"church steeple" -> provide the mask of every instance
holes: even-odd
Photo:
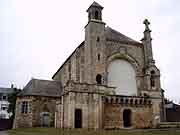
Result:
[[[99,4],[97,2],[93,2],[89,8],[87,9],[88,15],[88,20],[89,22],[94,19],[94,20],[98,20],[102,21],[102,13],[103,7]]]
[[[151,43],[152,40],[151,35],[151,31],[149,27],[150,23],[146,18],[143,22],[145,24],[145,28],[144,35],[143,39],[141,40],[144,46],[145,58],[145,60],[146,66],[153,65],[155,62],[153,58],[152,47],[152,41]]]

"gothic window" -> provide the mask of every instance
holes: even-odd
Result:
[[[28,101],[23,101],[21,105],[21,113],[27,114],[28,112]]]
[[[151,71],[150,83],[151,87],[155,87],[155,71]]]
[[[98,19],[99,14],[98,11],[95,11],[95,19]]]
[[[96,80],[97,84],[102,84],[102,77],[99,73],[96,77]]]

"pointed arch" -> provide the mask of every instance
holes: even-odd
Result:
[[[139,63],[134,59],[136,58],[134,58],[130,55],[126,53],[121,54],[123,53],[116,53],[112,55],[107,58],[108,59],[107,62],[108,60],[107,67],[108,67],[111,62],[112,61],[116,59],[122,59],[127,61],[132,65],[136,72],[136,74],[137,76],[140,72]]]
[[[116,87],[115,92],[117,93],[115,94],[121,95],[136,96],[138,93],[137,76],[140,72],[139,64],[137,62],[134,58],[125,53],[125,54],[120,53],[116,53],[109,57],[108,56],[107,74],[107,82],[108,86]]]

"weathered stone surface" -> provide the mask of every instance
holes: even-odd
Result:
[[[88,23],[85,28],[85,40],[74,52],[67,60],[64,65],[60,69],[53,77],[53,79],[62,81],[64,87],[65,85],[66,96],[64,96],[64,104],[61,105],[65,107],[62,113],[64,113],[64,126],[68,128],[74,128],[74,112],[76,108],[81,108],[83,111],[83,128],[123,128],[123,121],[122,116],[124,108],[129,108],[132,112],[132,128],[146,128],[155,127],[159,123],[161,98],[160,73],[159,69],[155,65],[155,63],[152,63],[153,59],[152,51],[151,38],[150,31],[145,30],[142,44],[116,31],[109,27],[105,27],[105,23],[101,20],[90,19]],[[113,88],[108,87],[108,67],[111,62],[116,59],[120,59],[128,61],[132,65],[135,70],[136,75],[137,93],[137,97],[143,97],[141,96],[149,97],[152,105],[130,106],[124,104],[123,106],[116,104],[103,104],[102,102],[103,95],[110,96],[109,99],[115,93]],[[102,85],[105,87],[98,87],[96,80],[97,73],[102,76]],[[151,74],[152,70],[155,74],[154,76],[155,84],[152,88],[151,79]],[[94,94],[97,95],[98,99],[96,102],[92,98]],[[71,71],[68,72],[67,67],[70,61]],[[73,80],[72,81],[71,88],[68,84],[69,79]],[[83,93],[87,93],[88,95],[84,96]],[[59,111],[62,110],[59,106]],[[71,78],[68,77],[70,73]]]
[[[85,39],[75,50],[53,76],[53,80],[61,81],[63,89],[59,98],[36,97],[34,96],[17,98],[16,117],[14,127],[20,127],[24,125],[27,127],[36,126],[40,126],[40,121],[39,114],[45,110],[51,112],[51,124],[55,118],[55,127],[62,128],[75,128],[75,110],[79,108],[82,112],[82,122],[81,124],[82,128],[91,128],[95,129],[110,128],[124,128],[123,111],[128,108],[131,112],[131,126],[128,128],[149,128],[156,127],[160,121],[161,103],[162,99],[161,94],[160,75],[160,71],[155,65],[155,61],[153,60],[151,38],[150,30],[145,30],[143,39],[141,43],[134,40],[109,27],[106,27],[104,22],[102,20],[102,8],[95,7],[91,7],[88,9],[89,19],[88,23],[85,27]],[[129,63],[129,64],[135,72],[134,81],[137,85],[137,92],[136,96],[124,95],[117,94],[115,90],[117,86],[108,86],[108,68],[112,61],[117,59],[121,59]],[[20,114],[18,108],[22,100],[28,100],[32,108],[31,112],[27,115]],[[97,80],[97,75],[100,75],[100,84]],[[116,73],[120,76],[122,74]],[[153,80],[151,79],[153,74]]]
[[[14,128],[27,127],[38,127],[42,126],[42,122],[41,113],[45,112],[50,114],[49,126],[54,126],[55,112],[56,102],[59,101],[59,98],[46,97],[40,96],[28,96],[26,97],[18,97],[16,103],[16,114],[14,122]],[[25,114],[21,113],[22,102],[24,101],[28,101],[28,113]]]

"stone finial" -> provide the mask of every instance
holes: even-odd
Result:
[[[150,23],[148,20],[149,19],[145,19],[143,22],[145,25],[145,30],[146,30],[150,31],[149,27]]]

